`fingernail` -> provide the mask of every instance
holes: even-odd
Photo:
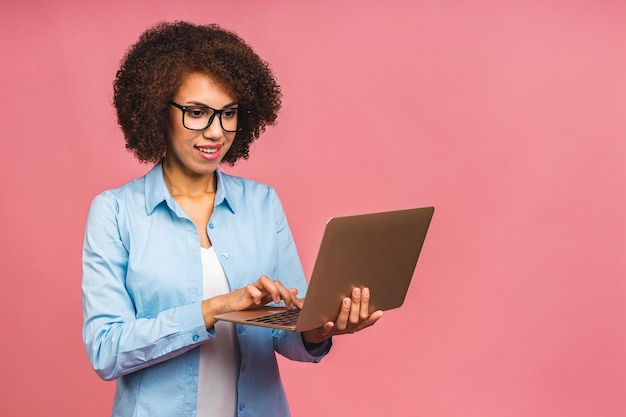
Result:
[[[356,297],[360,297],[361,296],[361,292],[360,288],[355,288],[353,291],[353,295]]]
[[[346,298],[343,301],[344,308],[345,307],[350,307],[351,301],[350,299]]]
[[[365,297],[369,297],[370,293],[369,294],[369,290],[368,288],[364,288],[362,292],[362,295]]]

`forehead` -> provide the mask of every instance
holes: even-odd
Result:
[[[183,77],[180,87],[175,95],[175,99],[189,103],[195,102],[200,103],[218,105],[225,105],[235,101],[235,97],[221,84],[208,74],[196,72],[191,72]]]

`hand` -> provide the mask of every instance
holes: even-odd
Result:
[[[335,322],[328,322],[321,327],[316,329],[306,331],[302,333],[303,341],[307,344],[318,344],[336,335],[349,334],[357,332],[375,324],[383,316],[383,311],[378,310],[369,315],[369,306],[370,294],[369,290],[366,286],[365,288],[354,288],[350,297],[343,298],[338,316]]]
[[[295,307],[302,308],[303,300],[297,297],[298,290],[294,288],[288,289],[278,280],[272,280],[266,276],[261,276],[257,281],[242,288],[203,301],[202,306],[202,311],[207,329],[211,327],[216,321],[213,316],[228,312],[245,310],[257,306],[261,306],[271,302],[278,303],[284,301],[285,305],[290,308]]]

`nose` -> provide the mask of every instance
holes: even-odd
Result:
[[[223,133],[219,119],[219,115],[215,114],[213,118],[210,122],[208,126],[204,129],[202,134],[204,138],[215,141],[220,139],[222,137]]]

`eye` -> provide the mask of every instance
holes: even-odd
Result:
[[[207,118],[209,114],[209,110],[205,108],[197,107],[191,107],[186,110],[187,117],[188,116],[192,118]]]
[[[226,109],[222,111],[222,117],[225,118],[235,118],[237,115],[237,110],[239,109],[234,108],[232,109]]]

